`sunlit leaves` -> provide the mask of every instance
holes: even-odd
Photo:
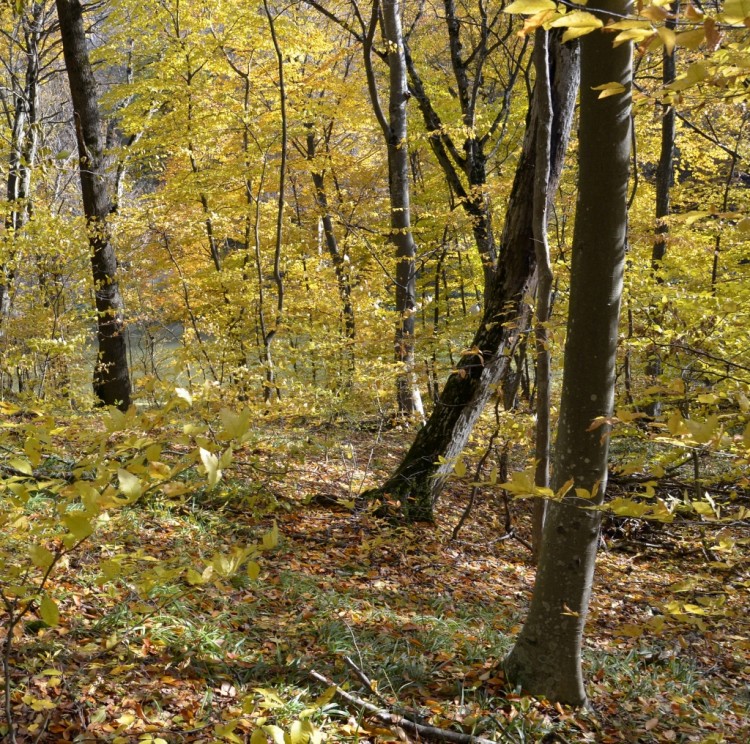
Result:
[[[566,42],[589,33],[603,26],[603,21],[591,13],[584,11],[573,11],[557,19],[549,25],[554,28],[564,28],[566,29],[563,35],[563,42]]]

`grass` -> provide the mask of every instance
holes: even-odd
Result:
[[[435,724],[470,731],[505,742],[746,742],[748,737],[746,598],[747,564],[737,564],[729,580],[697,551],[675,556],[647,548],[602,552],[584,656],[593,712],[575,712],[521,695],[507,686],[499,669],[527,609],[534,574],[524,548],[515,541],[497,542],[497,507],[490,493],[478,507],[457,543],[448,539],[466,496],[457,483],[441,504],[440,525],[394,529],[366,517],[355,521],[347,511],[308,502],[320,490],[347,499],[354,465],[340,452],[351,451],[352,432],[339,441],[333,429],[318,454],[305,453],[289,435],[283,469],[254,453],[250,470],[267,475],[249,485],[243,476],[179,502],[153,497],[118,512],[56,580],[56,596],[62,600],[63,620],[60,628],[36,628],[17,640],[15,709],[23,736],[46,730],[44,741],[71,740],[131,741],[158,733],[167,741],[244,741],[258,725],[275,724],[287,730],[305,711],[332,743],[388,738],[334,700],[315,706],[322,690],[306,673],[313,667],[373,700],[342,659],[349,655],[391,703],[417,709]],[[666,588],[687,575],[711,574],[711,591],[728,591],[725,617],[706,617],[704,632],[670,617],[660,633],[627,634],[622,628],[644,626],[650,612],[675,598]],[[262,575],[255,581],[242,572],[195,587],[185,579],[188,567],[200,573],[213,556],[260,540],[276,520],[282,544],[261,556]],[[384,433],[372,460],[386,462],[400,434]],[[123,573],[107,581],[101,575],[103,560],[120,561]],[[528,529],[526,505],[512,505],[518,530]],[[53,712],[37,711],[24,698],[53,700]],[[59,670],[60,684],[51,685],[45,670]],[[711,542],[702,526],[696,545]],[[369,445],[371,433],[359,434]]]

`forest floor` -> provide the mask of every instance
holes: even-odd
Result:
[[[275,431],[214,489],[182,502],[145,499],[117,513],[89,546],[55,574],[55,589],[61,605],[61,623],[53,629],[32,621],[19,628],[11,656],[12,710],[20,742],[244,742],[260,725],[277,725],[287,732],[287,744],[300,744],[306,737],[293,722],[307,718],[328,742],[408,741],[411,737],[349,706],[308,675],[313,668],[371,703],[418,711],[430,724],[503,742],[750,742],[750,568],[747,561],[726,558],[734,541],[748,539],[747,523],[647,525],[631,521],[605,533],[585,641],[585,671],[592,707],[584,713],[523,696],[507,686],[499,667],[528,608],[534,573],[527,548],[517,539],[504,539],[505,505],[499,493],[484,492],[456,540],[450,535],[466,503],[469,486],[453,481],[439,505],[437,523],[395,528],[366,515],[355,517],[347,506],[360,489],[391,469],[412,433],[395,429],[383,433],[344,425],[289,422]],[[254,581],[244,573],[196,587],[183,580],[185,566],[200,572],[211,555],[260,539],[276,522],[280,535],[279,546],[262,554],[260,576]],[[101,580],[101,560],[119,554],[131,573],[110,582]],[[509,503],[517,532],[528,536],[528,503]],[[347,656],[374,682],[368,691],[343,659]],[[154,565],[148,581],[137,577]]]

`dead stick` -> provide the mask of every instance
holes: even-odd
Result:
[[[454,744],[498,744],[491,740],[427,725],[420,724],[410,721],[402,716],[380,708],[359,698],[354,695],[343,690],[331,680],[314,670],[309,670],[309,675],[313,678],[329,687],[335,688],[336,694],[349,703],[363,709],[374,716],[382,722],[398,726],[404,730],[422,738]]]

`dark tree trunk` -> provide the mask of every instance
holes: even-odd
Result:
[[[665,219],[670,213],[670,196],[674,175],[674,156],[676,132],[676,112],[673,104],[662,104],[661,142],[660,155],[656,173],[656,184],[655,215],[657,220],[655,240],[652,249],[652,264],[654,272],[658,272],[666,254],[669,226]],[[662,80],[665,87],[674,81],[676,76],[676,56],[674,47],[669,53],[665,47],[663,52],[662,73]],[[662,361],[659,349],[653,346],[647,366],[646,372],[652,379],[654,383],[662,372]],[[669,8],[673,16],[665,20],[665,26],[673,31],[676,27],[676,19],[679,12],[679,0],[675,0]],[[653,400],[646,408],[646,413],[655,418],[661,414],[661,401]],[[656,273],[657,281],[661,280]]]
[[[87,50],[81,3],[77,0],[56,0],[64,56],[73,106],[75,128],[79,154],[79,166],[84,213],[87,221],[96,304],[97,320],[98,355],[93,378],[94,393],[104,405],[116,405],[124,411],[131,405],[131,386],[127,362],[127,349],[124,335],[123,304],[117,280],[117,262],[108,226],[111,203],[107,193],[103,159],[102,136],[95,81]]]
[[[627,236],[627,199],[630,151],[631,102],[631,44],[613,47],[611,35],[596,30],[582,38],[578,198],[572,250],[571,282],[562,396],[556,443],[554,487],[557,491],[570,487],[562,501],[549,502],[537,577],[528,618],[505,665],[509,682],[552,701],[582,706],[586,701],[581,666],[581,642],[592,586],[601,512],[590,509],[603,501],[607,481],[608,425],[597,419],[611,417],[614,399],[618,329]],[[629,0],[602,0],[601,19],[628,17]],[[595,87],[612,82],[622,83],[624,92],[600,100]]]
[[[530,107],[525,138],[508,205],[497,265],[493,271],[486,293],[483,317],[472,343],[472,352],[464,355],[447,382],[425,426],[419,431],[411,448],[395,472],[380,488],[365,494],[362,498],[383,498],[399,502],[403,517],[409,520],[431,520],[434,500],[441,490],[457,458],[464,449],[475,423],[503,375],[519,335],[528,328],[530,313],[524,299],[533,289],[536,261],[533,233],[533,208],[538,110],[533,102]],[[550,70],[553,116],[551,148],[552,158],[547,198],[554,194],[558,184],[572,120],[578,84],[578,59],[577,44],[560,44],[561,34],[555,31],[550,36]]]
[[[314,188],[314,198],[320,214],[326,248],[333,264],[342,309],[344,337],[350,343],[346,353],[350,363],[350,372],[353,371],[354,358],[352,345],[356,336],[356,330],[354,312],[351,297],[351,285],[347,268],[347,261],[344,253],[340,250],[334,227],[329,205],[325,181],[324,169],[315,164],[317,150],[314,132],[310,128],[306,138],[306,154],[311,167],[311,176]]]

